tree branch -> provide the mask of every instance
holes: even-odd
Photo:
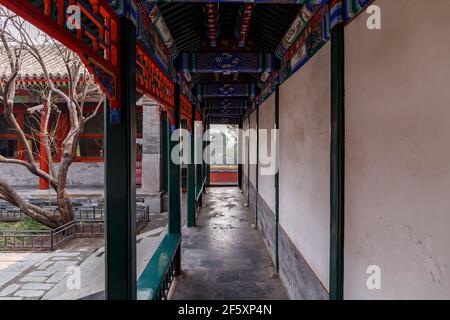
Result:
[[[93,113],[86,118],[85,119],[85,123],[87,122],[96,116],[100,108],[104,101],[104,96],[103,94],[99,101]]]
[[[19,194],[12,189],[4,180],[0,178],[0,192],[3,196],[2,198],[7,201],[13,205],[18,207],[24,214],[49,227],[54,228],[58,227],[58,223],[55,219],[55,215],[51,212],[46,211],[34,205],[29,204],[25,202]]]

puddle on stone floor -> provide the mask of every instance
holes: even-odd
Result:
[[[213,229],[216,230],[225,230],[236,229],[236,227],[234,227],[230,224],[224,225],[225,224],[221,224],[213,223],[212,226]]]
[[[225,215],[220,211],[215,211],[211,213],[210,216],[213,217],[222,217]]]

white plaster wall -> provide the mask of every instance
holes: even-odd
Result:
[[[267,156],[272,156],[275,162],[275,146],[271,142],[271,130],[275,128],[275,93],[273,93],[264,103],[259,106],[259,130],[263,129],[267,130],[267,141],[266,146],[267,152]],[[272,212],[275,212],[275,175],[261,175],[261,165],[260,163],[259,178],[258,182],[259,184],[259,192],[262,197],[268,205]],[[259,146],[260,156],[262,151],[263,147],[262,141],[260,138],[259,142]]]
[[[346,46],[346,181],[345,269],[345,299],[450,299],[450,231],[450,172],[449,168],[450,150],[450,0],[423,1],[419,0],[379,0],[374,3],[380,6],[382,14],[382,30],[370,31],[366,28],[366,14],[361,15],[345,28]],[[369,291],[366,286],[366,268],[370,265],[378,265],[381,269],[381,290]]]
[[[250,182],[256,189],[256,164],[255,164],[257,157],[256,155],[257,151],[257,147],[256,132],[257,128],[256,123],[257,125],[256,111],[253,111],[250,115],[249,120],[250,118],[250,124],[249,122],[250,129],[256,130],[255,131],[255,137],[254,141],[251,141],[249,148],[250,155],[250,159],[254,159],[253,162],[250,160],[252,164],[249,165],[250,175]]]
[[[330,205],[329,200],[330,182],[330,46],[328,42],[306,65],[280,86],[280,223],[283,228],[326,288],[328,288],[329,276],[329,243]]]

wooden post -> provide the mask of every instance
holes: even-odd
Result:
[[[105,204],[106,244],[105,248],[106,258],[106,269],[105,294],[107,300],[136,300],[136,160],[136,86],[135,82],[136,66],[136,29],[133,23],[127,18],[120,18],[120,56],[121,120],[119,124],[111,124],[110,120],[111,107],[109,102],[106,103],[105,114]]]
[[[180,184],[181,168],[180,164],[175,163],[171,158],[173,149],[178,146],[181,140],[172,141],[172,130],[176,130],[180,128],[180,88],[179,84],[175,84],[175,106],[174,115],[175,127],[171,128],[170,123],[168,125],[169,130],[168,135],[168,168],[169,185],[168,186],[169,215],[169,233],[177,234],[181,234],[181,186]]]
[[[257,104],[255,109],[256,113],[256,133],[257,131],[256,140],[256,168],[255,184],[256,193],[255,191],[256,196],[255,207],[255,223],[257,227],[258,225],[258,208],[259,188],[259,107]]]
[[[196,166],[194,162],[195,160],[195,121],[195,107],[193,104],[192,108],[191,131],[191,139],[189,148],[190,152],[189,156],[190,162],[188,165],[188,175],[187,179],[188,185],[188,195],[187,199],[188,203],[187,202],[188,210],[188,216],[187,227],[195,227],[196,223],[196,176],[195,178],[196,172]]]
[[[243,167],[242,162],[242,151],[243,147],[242,142],[243,144],[242,137],[243,137],[242,132],[243,127],[242,122],[242,117],[239,121],[239,125],[238,144],[238,185],[242,193],[242,187],[243,189],[242,182]]]

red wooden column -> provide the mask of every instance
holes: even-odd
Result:
[[[45,147],[44,134],[45,121],[48,107],[47,105],[47,101],[43,101],[43,109],[41,113],[40,122],[40,157],[39,155],[40,161],[40,169],[48,174],[49,172],[49,166],[46,149]],[[49,181],[45,179],[40,178],[40,182],[39,184],[40,190],[48,190],[49,188]]]

